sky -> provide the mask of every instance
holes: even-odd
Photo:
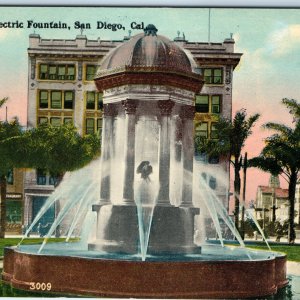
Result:
[[[300,100],[300,9],[287,9],[211,8],[211,29],[210,38],[211,42],[221,42],[232,33],[235,41],[235,52],[243,53],[241,61],[234,71],[233,82],[233,115],[238,109],[245,108],[248,114],[261,113],[260,118],[244,148],[250,158],[258,155],[263,147],[263,139],[271,134],[260,126],[269,121],[274,121],[293,125],[289,113],[281,103],[281,99],[286,97]],[[10,101],[7,103],[8,119],[17,115],[22,124],[26,125],[28,61],[27,55],[28,35],[34,32],[40,34],[41,38],[52,39],[74,39],[76,35],[80,34],[80,30],[74,28],[74,22],[90,23],[92,28],[83,31],[89,40],[100,38],[106,40],[122,39],[128,34],[128,30],[132,30],[133,35],[141,32],[136,29],[131,29],[130,24],[134,22],[147,24],[152,23],[158,28],[158,34],[166,36],[171,39],[175,38],[178,32],[183,33],[188,41],[195,42],[208,42],[208,8],[148,8],[88,7],[0,7],[0,60],[1,64],[0,79],[0,99],[8,95]],[[4,22],[23,22],[25,28],[30,20],[37,22],[66,22],[71,29],[1,28]],[[256,190],[258,185],[267,185],[269,175],[250,168],[248,172],[247,201],[255,199]],[[107,29],[96,29],[97,21],[115,24],[122,24],[125,29],[114,31]],[[0,111],[0,119],[5,119],[5,106]],[[286,183],[281,179],[282,186],[286,188]]]

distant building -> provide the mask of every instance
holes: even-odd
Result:
[[[289,215],[289,206],[288,189],[284,189],[280,187],[280,184],[278,176],[270,176],[269,185],[267,186],[258,186],[257,190],[256,199],[255,212],[256,210],[256,217],[258,220],[262,220],[267,223],[273,221],[273,214],[275,209],[275,215],[277,221],[283,221],[288,219]]]
[[[102,95],[97,92],[93,81],[94,75],[103,57],[112,49],[129,39],[128,35],[119,41],[89,40],[85,35],[78,35],[74,40],[60,39],[43,39],[37,34],[31,34],[29,38],[28,59],[28,127],[34,127],[46,122],[56,126],[66,123],[73,123],[83,135],[101,130],[102,124]],[[234,40],[230,38],[221,43],[188,42],[184,37],[178,37],[173,40],[191,53],[199,67],[199,71],[204,75],[205,83],[201,93],[195,99],[196,112],[195,125],[195,134],[208,138],[217,138],[217,133],[214,125],[220,115],[231,119],[232,109],[232,81],[233,71],[239,62],[241,54],[234,52]],[[25,203],[24,208],[24,222],[25,226],[30,224],[49,195],[54,189],[56,179],[54,174],[48,174],[43,170],[28,170],[25,175],[24,186]],[[221,168],[226,172],[225,181],[229,183],[229,165],[217,157],[209,157],[205,159],[216,168]],[[225,206],[228,206],[228,190],[223,188],[217,183],[216,178],[210,178],[209,183],[223,199]],[[54,206],[41,222],[45,224],[52,222],[59,208]]]

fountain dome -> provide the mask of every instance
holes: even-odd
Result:
[[[183,49],[174,42],[163,36],[156,34],[155,30],[149,31],[149,24],[144,32],[135,36],[128,42],[115,49],[112,53],[105,58],[99,70],[100,72],[105,71],[112,71],[117,68],[123,67],[140,68],[156,68],[160,70],[164,70],[187,73],[192,72],[192,62]]]
[[[134,36],[127,42],[122,44],[105,57],[100,66],[96,74],[95,79],[96,84],[99,90],[103,90],[107,88],[106,79],[122,74],[124,79],[124,72],[126,75],[127,83],[154,83],[148,81],[153,79],[163,84],[174,86],[180,86],[197,93],[201,90],[203,81],[201,76],[195,72],[197,65],[192,56],[176,43],[163,36],[155,34],[158,31],[154,25],[150,24],[144,29],[144,33],[138,34]],[[139,78],[138,82],[135,78],[137,74]],[[161,82],[162,75],[166,78]],[[173,80],[171,80],[170,75],[173,75]],[[149,72],[152,76],[149,79]],[[117,85],[115,80],[114,86]]]

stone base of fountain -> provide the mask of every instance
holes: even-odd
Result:
[[[88,245],[89,250],[104,251],[110,253],[118,253],[135,254],[140,252],[140,240],[142,235],[144,242],[149,232],[151,226],[147,250],[147,254],[189,254],[201,252],[201,247],[194,245],[194,219],[195,215],[199,214],[199,208],[189,207],[159,206],[147,206],[139,207],[134,204],[130,205],[93,205],[93,210],[98,213],[97,222],[96,239]]]
[[[253,261],[225,261],[214,261],[210,260],[200,261],[153,261],[149,262],[121,260],[87,258],[67,256],[30,254],[22,252],[16,248],[5,248],[4,265],[2,276],[3,281],[17,289],[42,292],[33,288],[46,286],[50,284],[51,289],[43,292],[67,295],[70,294],[75,295],[119,298],[163,298],[241,298],[260,297],[275,294],[277,290],[287,284],[286,275],[286,257],[282,255],[269,259]]]

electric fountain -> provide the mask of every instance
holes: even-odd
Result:
[[[103,92],[103,116],[101,170],[95,161],[88,172],[72,179],[73,184],[68,192],[73,193],[71,198],[63,189],[63,182],[49,199],[27,233],[38,222],[38,218],[56,201],[61,198],[66,199],[61,211],[42,245],[22,245],[6,248],[4,258],[3,280],[16,289],[29,290],[38,285],[53,293],[107,297],[172,298],[240,298],[255,297],[275,294],[277,290],[287,284],[286,275],[286,256],[268,251],[251,251],[243,247],[224,247],[219,221],[221,217],[239,241],[244,245],[224,207],[200,175],[202,165],[194,161],[193,123],[195,94],[200,92],[203,84],[203,76],[196,72],[197,67],[190,54],[175,43],[158,34],[154,25],[148,25],[144,31],[118,47],[105,57],[95,77],[95,83],[99,91]],[[87,239],[83,233],[80,242],[62,243],[46,243],[69,210],[73,211],[70,228],[67,234],[67,240],[71,237],[76,226],[85,218],[83,226]],[[195,230],[204,232],[203,222],[196,222],[204,213],[205,205],[211,215],[222,245],[199,244],[195,239]]]

